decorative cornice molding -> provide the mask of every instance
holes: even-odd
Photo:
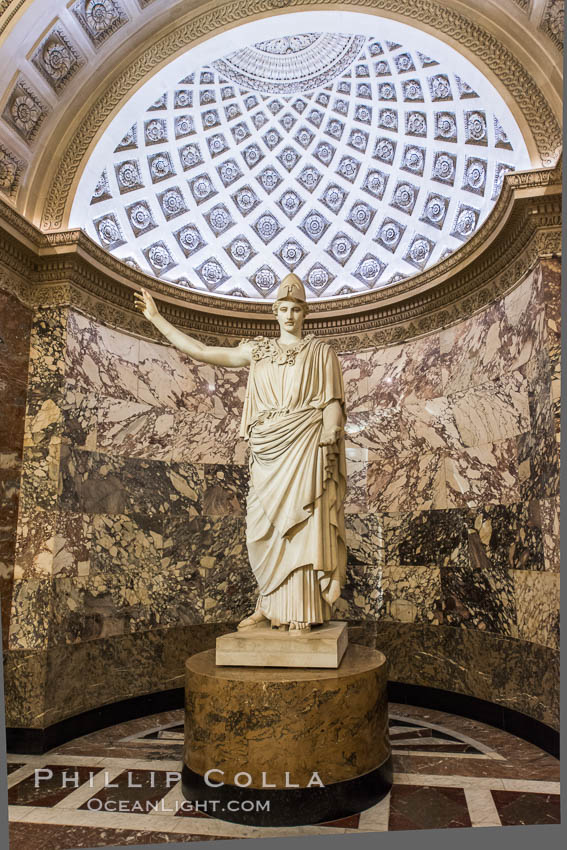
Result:
[[[26,0],[0,0],[0,35],[2,34],[21,8],[26,2]]]
[[[88,151],[100,128],[120,106],[139,83],[159,66],[197,41],[242,22],[262,16],[278,10],[309,7],[384,11],[412,23],[428,25],[471,52],[489,68],[516,102],[532,132],[542,163],[547,166],[553,165],[561,146],[561,129],[545,96],[520,62],[499,40],[478,24],[453,9],[441,6],[431,0],[345,0],[339,4],[334,0],[233,0],[201,13],[196,12],[194,18],[184,22],[150,46],[113,80],[83,118],[62,155],[47,191],[41,222],[42,230],[60,230],[68,219],[72,190]]]
[[[307,321],[306,330],[326,337],[340,350],[392,344],[439,329],[467,317],[514,287],[540,258],[561,253],[561,164],[557,168],[507,175],[500,202],[478,234],[459,251],[432,269],[380,292],[348,299],[317,303]],[[132,289],[143,285],[166,297],[159,306],[169,321],[205,342],[230,345],[245,337],[277,334],[270,303],[253,304],[196,296],[143,275],[106,253],[79,230],[43,235],[8,206],[0,201],[0,211],[7,226],[0,226],[0,261],[11,290],[30,306],[69,304],[100,321],[135,334],[156,339],[161,337],[133,307]]]
[[[0,223],[17,232],[19,236],[32,243],[35,248],[50,247],[49,239],[36,227],[32,224],[22,215],[0,198]]]
[[[523,191],[542,194],[554,186],[557,192],[561,183],[562,163],[560,159],[554,168],[511,173],[505,176],[500,196],[490,215],[476,234],[456,252],[430,269],[387,288],[340,299],[322,300],[313,305],[313,312],[335,314],[345,312],[349,314],[362,308],[374,308],[383,303],[420,291],[452,276],[494,239],[508,217],[515,198]],[[9,206],[0,202],[0,212],[13,229],[23,235],[39,249],[59,249],[66,247],[77,251],[103,267],[115,278],[129,283],[133,287],[145,286],[157,293],[187,304],[189,308],[201,309],[215,313],[226,312],[236,317],[245,314],[259,318],[271,316],[271,304],[266,302],[248,302],[231,300],[179,288],[167,282],[160,281],[128,266],[105,251],[80,230],[43,234]]]

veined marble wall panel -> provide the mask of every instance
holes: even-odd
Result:
[[[30,363],[28,387],[28,397],[36,395],[43,398],[50,398],[57,402],[64,388],[65,366],[65,358],[67,339],[67,327],[68,307],[40,307],[34,312],[30,346]]]
[[[241,373],[194,364],[176,350],[111,330],[67,308],[37,310],[33,327],[30,378],[25,435],[24,497],[18,539],[18,562],[10,644],[13,649],[48,647],[153,628],[240,618],[247,612],[255,585],[245,557],[244,522],[233,523],[235,514],[243,514],[247,475],[244,444],[237,436],[245,386]],[[209,535],[200,548],[187,540],[195,536],[190,520],[206,511]],[[246,590],[239,589],[244,571],[247,575]],[[227,581],[234,593],[225,594]],[[235,610],[227,611],[227,599]]]
[[[13,651],[4,651],[3,658],[4,680],[5,687],[4,692],[5,696],[4,700],[6,725],[18,728],[45,728],[45,705],[48,676],[48,658],[46,650],[31,650]],[[84,687],[84,669],[76,682],[81,682]]]
[[[10,618],[11,600],[14,576],[15,546],[15,535],[20,494],[20,482],[30,343],[31,310],[20,303],[12,294],[0,290],[0,521],[0,596],[3,646],[7,644]]]
[[[345,355],[346,378],[361,389],[353,399],[347,431],[347,459],[351,489],[347,503],[347,530],[351,573],[340,615],[353,617],[356,599],[360,617],[378,616],[379,621],[432,622],[556,647],[557,578],[546,575],[558,566],[558,465],[555,412],[558,382],[551,388],[559,351],[558,262],[549,259],[538,266],[509,295],[468,320],[432,336],[381,352],[359,352]],[[428,606],[416,604],[411,579],[429,568],[430,583],[420,578],[422,588],[431,590]],[[391,588],[393,577],[399,580],[390,604],[385,588]],[[371,376],[370,361],[381,365]],[[406,577],[399,574],[398,566],[408,570]]]
[[[346,451],[347,473],[347,487],[345,499],[345,514],[353,513],[357,514],[366,513],[368,509],[367,486],[368,449],[347,446]]]
[[[524,370],[531,358],[537,355],[545,342],[545,318],[543,276],[541,263],[508,295],[473,317],[452,327],[440,332],[440,345],[443,392],[447,395],[492,381],[498,381],[504,375]]]
[[[554,428],[557,439],[559,442],[560,422],[561,370],[561,271],[558,263],[547,260],[542,261],[545,313],[547,332],[547,346],[551,371],[551,393],[554,422]]]
[[[428,399],[441,395],[443,391],[440,366],[439,335],[434,334],[424,338],[381,349],[341,353],[348,413],[352,416],[360,411],[371,411],[376,408],[385,409],[397,407],[401,404]]]
[[[515,592],[517,603],[517,616],[519,637],[525,640],[541,643],[559,650],[559,575],[555,573],[546,573],[542,575],[520,571],[514,574]]]
[[[443,687],[492,699],[487,674],[498,699],[549,723],[555,709],[552,680],[547,694],[536,674],[538,663],[550,660],[557,645],[558,560],[557,411],[559,331],[558,262],[542,261],[510,294],[464,322],[423,338],[384,349],[341,354],[347,399],[347,511],[348,579],[336,616],[361,624],[368,641],[375,626],[388,641],[397,680]],[[9,647],[23,658],[31,649],[48,656],[48,717],[58,719],[90,706],[180,681],[183,657],[195,650],[199,629],[225,629],[252,610],[256,587],[246,556],[244,511],[248,479],[246,445],[237,437],[247,371],[198,366],[170,347],[106,328],[69,308],[41,308],[33,323],[17,557]],[[52,678],[75,653],[101,672],[99,690],[85,695],[64,684],[65,705]],[[136,666],[114,695],[100,654],[124,647],[141,647]],[[163,645],[185,630],[192,638],[162,672]],[[447,669],[432,661],[420,671],[418,660],[436,652],[450,660],[452,640],[458,649]],[[520,664],[529,663],[531,683],[522,697]],[[518,672],[508,688],[503,671],[508,663]]]
[[[560,506],[559,494],[551,498],[539,500],[541,509],[542,527],[543,545],[545,569],[551,572],[559,572],[560,566],[560,553],[558,544],[560,532]]]

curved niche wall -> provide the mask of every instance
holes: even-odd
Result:
[[[446,64],[454,51],[446,45],[433,54],[403,40],[321,35],[323,28],[274,42],[255,39],[201,59],[187,76],[171,63],[162,70],[153,107],[143,83],[103,131],[99,125],[56,166],[67,177],[45,190],[51,230],[61,227],[71,185],[78,186],[71,222],[90,231],[41,232],[0,201],[0,287],[7,311],[1,334],[13,353],[2,373],[4,387],[14,400],[0,449],[3,485],[10,500],[3,529],[16,546],[2,545],[2,608],[5,646],[6,716],[10,728],[41,731],[82,712],[136,696],[182,688],[185,657],[209,646],[252,608],[255,585],[245,547],[246,445],[237,437],[247,374],[193,363],[165,344],[132,307],[132,288],[151,286],[169,320],[206,342],[234,345],[241,337],[276,333],[269,301],[285,271],[294,267],[310,287],[309,329],[330,339],[342,360],[348,399],[348,580],[336,614],[351,624],[351,639],[375,645],[389,657],[391,680],[476,696],[557,728],[558,504],[559,269],[558,258],[560,168],[524,172],[530,161],[519,128],[533,112],[511,111],[501,97],[488,112],[479,93],[488,80],[468,61],[468,77]],[[293,44],[311,56],[321,100],[309,99],[301,85],[291,93],[248,92],[260,63],[264,79]],[[396,186],[410,181],[419,200],[408,213],[396,205]],[[246,216],[234,198],[247,184],[263,207]],[[189,257],[181,233],[192,219],[202,242]],[[201,204],[191,180],[205,175],[217,194]],[[331,56],[332,78],[317,78],[321,38]],[[455,172],[451,187],[434,165],[453,150]],[[353,249],[343,265],[331,249],[338,236]],[[326,193],[335,183],[346,202],[333,211]],[[401,224],[405,232],[393,251],[383,240]],[[160,239],[176,263],[156,266]],[[282,180],[271,192],[262,181],[271,168]],[[333,168],[314,153],[333,146]],[[545,156],[547,165],[556,159],[555,130]],[[243,122],[250,134],[239,144],[232,131]],[[241,174],[225,184],[230,157]],[[175,175],[154,173],[168,158]],[[104,152],[87,163],[86,146]],[[218,264],[232,273],[218,283]],[[390,21],[388,32],[412,29]],[[124,184],[137,174],[144,186]],[[369,183],[371,169],[383,176]]]
[[[212,644],[213,638],[249,611],[256,586],[246,558],[243,512],[247,481],[245,445],[237,438],[246,372],[195,365],[166,345],[108,327],[68,304],[38,307],[33,314],[21,501],[6,658],[6,712],[9,726],[42,728],[81,711],[132,696],[182,686],[184,657]],[[557,723],[557,622],[558,610],[557,510],[558,262],[544,259],[537,262],[510,292],[471,317],[433,333],[392,346],[340,351],[348,397],[348,514],[349,574],[337,615],[353,623],[352,638],[375,644],[389,656],[392,680],[443,688],[507,705],[554,727]]]

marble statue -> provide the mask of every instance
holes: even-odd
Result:
[[[303,324],[308,309],[303,285],[297,276],[289,273],[282,282],[272,308],[280,328],[279,339],[260,337],[245,340],[234,348],[207,346],[181,332],[160,315],[151,295],[145,290],[135,294],[136,306],[173,345],[199,362],[228,367],[250,367],[240,434],[250,443],[250,481],[246,517],[246,535],[249,560],[260,590],[255,611],[238,625],[239,630],[252,628],[263,621],[297,636],[332,618],[332,610],[344,584],[346,567],[344,508],[346,469],[343,426],[346,420],[343,381],[339,361],[331,346],[312,335],[302,336]]]

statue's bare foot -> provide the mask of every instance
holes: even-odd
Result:
[[[311,624],[307,622],[291,621],[289,625],[289,633],[295,635],[305,634],[311,630]]]
[[[244,630],[250,628],[259,624],[263,620],[267,619],[263,613],[259,611],[256,611],[250,616],[241,621],[237,626],[237,630]]]

